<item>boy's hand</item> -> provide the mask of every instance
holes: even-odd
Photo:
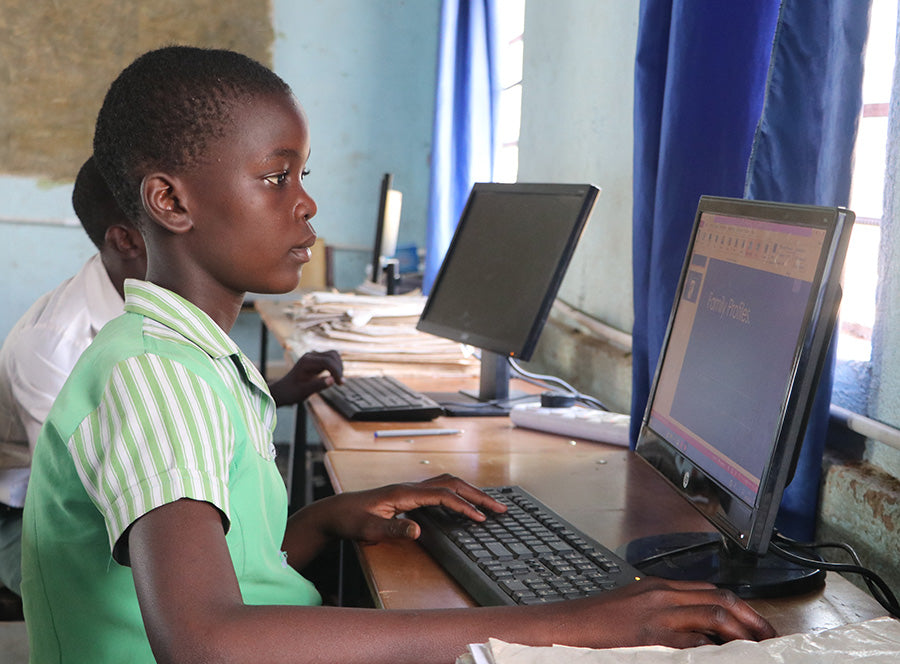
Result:
[[[419,525],[409,519],[396,517],[402,513],[425,505],[440,505],[460,513],[476,521],[483,521],[485,516],[481,509],[502,512],[506,511],[506,507],[475,487],[456,477],[445,474],[421,482],[395,484],[367,491],[344,493],[329,499],[335,502],[333,513],[337,516],[332,522],[329,529],[334,537],[371,543],[394,538],[417,539],[420,533]]]
[[[313,394],[335,383],[341,384],[343,376],[343,367],[340,355],[334,350],[322,352],[311,352],[304,354],[284,377],[269,386],[273,399],[278,407],[300,403]]]

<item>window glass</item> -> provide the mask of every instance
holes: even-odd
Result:
[[[495,160],[493,178],[495,182],[516,182],[518,166],[518,143],[520,128],[522,85],[524,33],[524,16],[525,0],[501,0],[497,3],[498,19],[498,69],[499,83],[501,88],[498,107],[498,145]]]
[[[875,317],[875,298],[877,282],[877,260],[880,242],[889,108],[894,61],[898,4],[897,0],[872,0],[870,30],[866,46],[863,88],[863,106],[854,153],[854,167],[849,207],[855,212],[856,218],[844,271],[844,295],[841,307],[840,331],[837,354],[840,362],[868,362],[871,358],[871,340]]]

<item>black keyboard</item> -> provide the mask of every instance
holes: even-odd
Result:
[[[544,603],[595,595],[635,581],[644,575],[618,556],[567,522],[533,496],[516,485],[483,489],[487,493],[510,508],[500,516],[489,512],[487,521],[479,523],[441,507],[420,508],[408,514],[422,527],[421,543],[451,576],[482,606]]]
[[[334,408],[348,419],[358,421],[429,421],[444,413],[439,404],[424,394],[414,391],[390,376],[379,375],[363,377],[345,377],[342,385],[333,385],[321,391],[321,396]]]

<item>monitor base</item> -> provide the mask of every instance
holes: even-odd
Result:
[[[527,393],[520,393],[515,391],[509,395],[508,399],[500,403],[495,403],[479,400],[476,393],[463,391],[457,392],[425,392],[425,395],[437,402],[444,410],[445,416],[456,417],[508,416],[512,407],[509,402],[525,397]]]
[[[781,597],[801,594],[820,589],[825,583],[825,571],[798,566],[773,555],[757,556],[742,550],[718,533],[674,533],[642,538],[629,543],[619,550],[620,555],[647,575],[671,579],[707,581],[721,588],[726,588],[743,598]]]

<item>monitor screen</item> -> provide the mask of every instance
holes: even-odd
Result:
[[[475,183],[421,316],[418,329],[504,355],[528,360],[531,356],[599,190],[591,185],[551,184],[497,184]]]
[[[506,415],[510,407],[508,357],[515,357],[527,361],[532,355],[578,241],[592,211],[599,189],[588,184],[476,183],[471,192],[419,320],[418,329],[482,349],[480,382],[478,393],[432,394],[448,415]]]
[[[840,296],[840,275],[854,213],[841,209],[705,197],[701,198],[689,247],[636,448],[637,453],[651,463],[670,483],[740,549],[761,555],[766,552],[784,487],[790,479],[834,325]]]

